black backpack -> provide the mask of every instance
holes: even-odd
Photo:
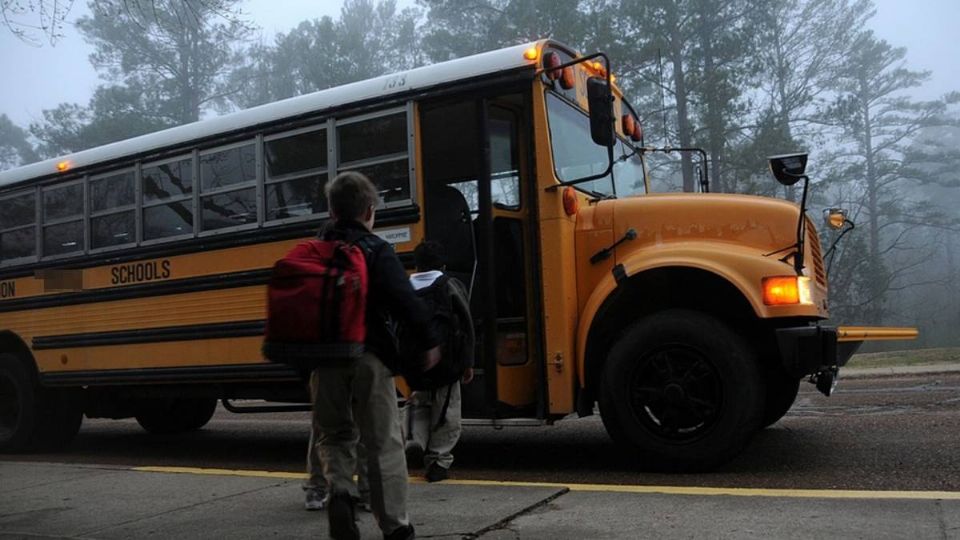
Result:
[[[473,343],[469,306],[462,291],[463,287],[447,276],[442,274],[430,285],[415,292],[423,300],[432,316],[432,323],[436,332],[442,339],[440,360],[436,366],[425,372],[419,370],[423,347],[401,326],[398,331],[399,347],[401,358],[401,372],[412,390],[434,390],[448,386],[458,381],[473,361]]]

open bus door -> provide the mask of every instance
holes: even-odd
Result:
[[[447,257],[447,273],[463,281],[469,290],[477,338],[477,349],[474,382],[463,386],[463,418],[512,418],[537,416],[541,371],[536,360],[536,321],[530,315],[533,265],[530,257],[532,232],[529,167],[527,163],[524,94],[519,93],[493,97],[472,97],[421,104],[420,117],[424,187],[425,238],[443,244]]]

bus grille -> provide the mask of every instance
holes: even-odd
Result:
[[[816,229],[811,220],[807,218],[806,228],[807,234],[807,245],[809,246],[808,259],[812,259],[812,263],[815,277],[817,283],[824,287],[827,286],[826,276],[823,264],[822,250],[819,238]]]

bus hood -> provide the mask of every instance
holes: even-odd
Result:
[[[645,246],[675,242],[706,241],[712,243],[727,243],[744,248],[755,248],[760,255],[777,251],[777,258],[784,256],[795,243],[799,208],[796,204],[777,199],[745,195],[725,194],[671,193],[648,195],[600,202],[599,205],[612,205],[612,222],[614,235],[617,239],[632,227],[636,232],[637,236],[618,256]],[[808,222],[808,233],[816,234]]]

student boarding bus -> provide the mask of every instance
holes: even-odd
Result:
[[[449,272],[468,285],[478,334],[477,377],[464,388],[463,416],[471,423],[499,426],[551,423],[571,414],[592,415],[597,405],[610,435],[654,467],[707,468],[735,456],[755,432],[786,414],[807,376],[828,394],[838,371],[861,340],[911,338],[913,329],[845,328],[828,324],[828,285],[816,228],[796,204],[767,198],[709,193],[651,193],[639,116],[617,87],[605,54],[581,55],[557,42],[543,40],[338,87],[147,135],[0,173],[0,449],[9,452],[62,445],[76,434],[83,418],[134,418],[151,433],[197,430],[210,420],[218,401],[232,411],[271,410],[270,404],[307,403],[307,389],[296,372],[262,358],[266,283],[272,264],[297,243],[313,236],[328,215],[322,187],[340,171],[359,170],[376,182],[382,194],[375,229],[412,268],[412,250],[426,238],[445,245]],[[802,156],[787,156],[773,165],[790,182],[803,177]]]

